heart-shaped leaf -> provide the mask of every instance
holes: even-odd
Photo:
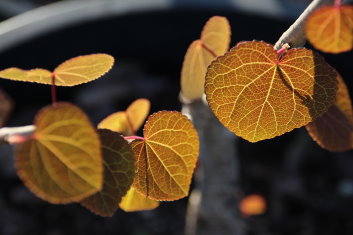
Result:
[[[0,78],[3,78],[12,80],[30,82],[34,82],[44,84],[52,84],[52,78],[55,77],[55,85],[62,86],[72,86],[81,84],[89,82],[98,78],[102,76],[109,71],[112,67],[114,63],[114,58],[107,54],[93,54],[89,55],[79,56],[66,61],[60,65],[52,73],[48,70],[42,69],[37,69],[25,70],[17,68],[10,68],[0,71]]]
[[[149,100],[145,99],[137,99],[129,106],[125,112],[120,111],[112,114],[99,123],[98,128],[103,129],[109,129],[113,131],[121,133],[125,135],[131,135],[135,133],[141,126],[145,120],[149,112],[150,108],[150,104]]]
[[[310,50],[303,48],[291,49],[278,56],[272,45],[263,42],[254,41],[240,43],[223,56],[219,57],[209,66],[206,78],[206,84],[205,88],[207,100],[211,108],[221,123],[231,131],[249,141],[254,142],[275,137],[307,124],[323,114],[335,100],[337,88],[337,74],[333,68],[327,64],[321,56]]]
[[[215,16],[210,18],[204,27],[201,35],[201,39],[193,42],[189,47],[185,56],[182,69],[181,78],[181,90],[184,97],[188,99],[193,100],[201,98],[204,93],[205,74],[206,74],[207,67],[216,57],[225,53],[229,48],[230,38],[231,32],[228,20],[225,17]]]
[[[352,105],[348,90],[341,76],[338,76],[338,87],[337,96],[335,104],[330,107],[328,111],[318,118],[313,122],[309,123],[306,127],[310,135],[321,147],[330,151],[338,152],[343,151],[347,151],[353,148],[353,114]]]
[[[185,116],[178,112],[162,111],[150,116],[144,127],[144,136],[145,140],[134,140],[131,145],[135,154],[136,168],[137,170],[133,185],[134,188],[148,198],[155,200],[165,200],[169,201],[179,199],[188,195],[191,180],[196,163],[199,151],[199,142],[197,133],[189,119]]]
[[[119,205],[120,208],[126,212],[131,212],[147,210],[152,210],[158,207],[160,203],[157,201],[149,199],[145,196],[136,191],[132,186],[126,195],[125,195]]]
[[[318,9],[309,16],[306,21],[305,28],[306,35],[311,44],[318,49],[325,52],[334,53],[339,53],[351,50],[353,46],[353,6],[349,5],[344,5],[340,6],[325,6]]]
[[[42,109],[37,115],[34,123],[36,128],[33,139],[19,145],[16,154],[16,165],[18,174],[28,188],[38,196],[52,203],[63,203],[76,202],[102,189],[103,173],[102,158],[99,138],[95,130],[86,116],[80,109],[73,105],[68,103],[58,103],[54,106],[49,106]]]
[[[126,140],[117,133],[106,129],[98,130],[102,144],[101,146],[104,160],[104,180],[103,189],[95,194],[81,201],[81,204],[96,214],[103,216],[112,216],[118,207],[118,205],[122,198],[128,191],[133,181],[134,173],[134,154],[130,146]]]

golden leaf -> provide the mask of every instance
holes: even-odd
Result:
[[[103,216],[112,216],[118,207],[118,204],[122,198],[128,191],[133,181],[134,173],[134,154],[130,146],[126,140],[117,133],[104,129],[98,131],[100,136],[104,161],[104,184],[102,190],[80,202],[81,204],[96,214]]]
[[[125,195],[119,205],[120,208],[126,212],[131,212],[147,210],[152,210],[158,207],[160,203],[157,201],[149,199],[145,196],[139,193],[138,193],[132,186],[126,195]]]
[[[140,98],[136,100],[129,106],[125,112],[117,112],[110,115],[99,123],[98,128],[103,129],[109,129],[113,131],[121,133],[124,135],[131,135],[135,133],[141,126],[145,120],[149,112],[150,108],[150,104],[149,100]]]
[[[41,110],[37,115],[35,121],[36,129],[33,139],[19,145],[16,154],[16,165],[18,174],[28,188],[38,196],[52,203],[63,203],[76,202],[102,189],[103,173],[102,159],[99,138],[95,130],[86,116],[80,109],[73,105],[68,103],[58,103],[54,106],[48,106]]]
[[[302,48],[291,49],[279,56],[270,44],[257,41],[240,43],[229,52],[218,58],[209,66],[206,78],[206,96],[209,105],[222,124],[237,135],[249,141],[254,142],[275,137],[307,124],[323,114],[335,100],[337,86],[336,71],[326,63],[322,57],[310,50]]]
[[[217,57],[225,53],[229,47],[231,31],[230,30],[230,25],[225,17],[214,16],[207,22],[201,34],[201,39],[193,42],[189,47],[185,56],[181,74],[181,90],[184,97],[188,99],[193,100],[201,98],[204,93],[204,85],[207,66]]]
[[[349,5],[344,5],[342,6],[325,6],[318,9],[314,12],[307,18],[305,26],[305,30],[307,38],[313,46],[320,50],[324,52],[335,53],[339,53],[351,50],[353,46],[353,6]]]
[[[72,86],[77,85],[91,81],[98,78],[102,76],[111,69],[114,63],[114,59],[112,56],[105,54],[93,54],[89,55],[79,56],[68,60],[60,65],[55,69],[53,73],[47,70],[43,69],[38,69],[24,70],[17,68],[10,68],[0,71],[0,78],[2,78],[19,81],[32,82],[44,84],[52,84],[52,77],[56,78],[55,79],[55,85],[60,86]]]
[[[179,199],[188,195],[191,180],[196,163],[199,151],[199,142],[197,133],[192,124],[185,116],[177,112],[163,111],[150,116],[144,127],[144,136],[145,140],[134,140],[131,145],[135,154],[136,169],[137,169],[133,185],[134,188],[148,198],[155,200],[165,200],[170,201]]]

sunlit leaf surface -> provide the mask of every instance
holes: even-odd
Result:
[[[202,31],[200,40],[193,41],[188,49],[184,59],[181,76],[181,90],[184,97],[188,99],[193,100],[201,98],[204,93],[204,85],[207,66],[217,57],[225,53],[229,47],[231,31],[228,21],[225,17],[215,16],[207,22]]]
[[[47,106],[38,113],[35,120],[36,129],[33,139],[19,145],[16,152],[16,165],[18,174],[28,188],[38,196],[52,203],[63,203],[76,202],[102,189],[103,173],[102,159],[99,138],[95,130],[86,116],[80,109],[73,105],[68,103],[58,103],[54,106]]]
[[[199,142],[197,133],[192,124],[185,116],[177,112],[163,111],[150,116],[144,127],[144,136],[145,140],[134,140],[131,145],[135,153],[136,165],[137,170],[133,185],[136,190],[151,199],[158,200],[166,200],[168,201],[180,199],[188,195],[191,180],[196,163],[199,151]]]
[[[110,115],[99,123],[98,128],[103,129],[109,129],[113,131],[121,133],[124,135],[131,135],[138,131],[141,126],[145,120],[149,112],[150,108],[150,102],[146,99],[137,99],[128,107],[126,111],[122,111],[114,113]]]
[[[229,52],[215,60],[209,67],[206,77],[206,95],[209,105],[221,123],[237,135],[249,141],[254,142],[275,137],[307,124],[323,114],[335,100],[337,86],[336,71],[326,63],[322,57],[310,50],[302,48],[292,49],[279,56],[270,44],[263,42],[253,41],[240,43]]]
[[[79,56],[68,60],[63,63],[56,68],[53,73],[47,70],[43,69],[37,69],[25,70],[17,68],[10,68],[0,71],[0,78],[2,78],[19,81],[32,82],[44,84],[52,84],[52,77],[56,78],[55,79],[55,84],[59,86],[72,86],[77,85],[91,81],[96,79],[102,76],[111,69],[114,63],[114,59],[112,56],[105,54],[93,54],[89,55]]]
[[[154,209],[158,207],[160,203],[157,201],[149,199],[145,196],[136,191],[132,186],[126,195],[125,195],[119,205],[120,208],[126,212],[133,212],[137,211],[150,210]]]
[[[318,49],[324,52],[334,53],[338,53],[346,51],[351,50],[353,46],[353,5],[343,5],[339,7],[333,6],[325,6],[318,9],[307,18],[305,28],[306,35],[311,44]]]

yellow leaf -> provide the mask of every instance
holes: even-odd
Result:
[[[337,74],[333,68],[327,64],[321,56],[308,49],[300,48],[292,49],[278,56],[272,45],[257,41],[240,43],[224,56],[219,57],[209,66],[206,78],[206,95],[209,106],[223,125],[231,131],[249,141],[254,142],[275,137],[307,124],[323,114],[334,102],[337,89]]]
[[[149,100],[145,99],[137,99],[127,108],[126,112],[127,118],[129,122],[133,132],[136,132],[141,126],[144,122],[149,113],[150,109],[150,104]]]
[[[53,74],[55,75],[56,83],[57,85],[68,86],[72,86],[80,84],[89,82],[98,78],[102,76],[111,69],[114,63],[114,59],[112,56],[105,54],[93,54],[89,55],[79,56],[66,61],[60,65],[54,70]]]
[[[228,21],[227,18],[219,16],[212,16],[207,22],[202,31],[201,36],[201,41],[218,56],[224,54],[229,48],[231,33],[231,29]]]
[[[352,105],[348,90],[341,76],[338,76],[338,88],[336,100],[335,104],[330,107],[328,111],[318,118],[313,122],[308,124],[306,127],[310,135],[321,147],[330,151],[338,152],[343,151],[347,151],[353,148],[353,114]]]
[[[0,77],[3,78],[12,80],[30,82],[34,82],[44,84],[52,84],[52,73],[49,71],[44,69],[40,69],[24,70],[17,68],[9,68],[4,70],[0,71]]]
[[[230,25],[225,17],[214,16],[207,22],[201,34],[201,39],[193,42],[189,47],[185,56],[181,74],[181,90],[184,97],[191,100],[195,100],[201,98],[204,93],[204,85],[207,66],[218,56],[222,55],[228,50],[230,41]]]
[[[126,195],[125,195],[119,205],[120,208],[126,212],[133,212],[137,211],[150,210],[154,209],[158,207],[160,203],[157,201],[149,199],[144,196],[136,191],[132,186]]]
[[[76,202],[102,189],[103,173],[102,159],[99,138],[95,130],[86,116],[80,109],[73,105],[68,103],[58,103],[54,106],[48,106],[41,110],[37,115],[35,121],[36,129],[33,139],[19,145],[16,154],[16,165],[18,174],[28,188],[38,196],[52,203],[63,203]]]
[[[115,59],[111,56],[106,54],[92,54],[90,55],[79,56],[68,60],[63,63],[56,68],[53,73],[47,70],[43,69],[38,69],[24,70],[17,68],[10,68],[0,71],[0,78],[2,78],[19,81],[32,82],[44,84],[52,84],[52,77],[55,76],[55,84],[59,86],[72,86],[77,85],[91,81],[98,78],[102,76],[112,68]]]
[[[120,133],[124,135],[132,135],[132,131],[129,124],[127,117],[126,112],[121,111],[112,114],[107,117],[98,124],[98,128],[101,129],[107,129]]]
[[[163,111],[150,116],[144,127],[144,136],[145,140],[134,140],[131,145],[135,154],[136,170],[136,174],[133,185],[136,190],[148,198],[155,200],[163,200],[170,201],[179,199],[188,195],[191,180],[196,163],[199,151],[199,142],[197,133],[192,124],[185,116],[177,112]]]
[[[149,100],[145,99],[137,99],[129,106],[125,112],[117,112],[110,115],[98,124],[98,128],[103,129],[109,129],[113,131],[121,133],[124,135],[131,135],[135,133],[141,126],[145,120],[149,112],[150,108],[150,104]]]
[[[106,129],[98,131],[102,144],[102,149],[104,161],[104,182],[103,189],[95,194],[81,201],[81,204],[96,214],[103,216],[112,216],[118,207],[118,204],[122,198],[128,191],[133,181],[134,173],[134,154],[130,146],[124,138],[119,134]]]
[[[353,6],[349,5],[344,5],[342,6],[325,6],[318,9],[310,15],[306,21],[305,27],[305,31],[308,39],[313,46],[320,50],[324,52],[335,53],[339,53],[351,50],[353,46]]]

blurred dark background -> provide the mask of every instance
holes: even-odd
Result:
[[[25,21],[33,18],[20,16],[22,20],[6,20],[22,13],[40,14],[45,19],[56,12],[65,12],[64,2],[77,2],[80,6],[93,1],[0,0],[0,18],[7,28],[0,26],[0,44],[6,39],[0,47],[0,69],[14,66],[26,69],[38,67],[52,69],[65,60],[74,56],[99,52],[109,53],[117,59],[112,71],[102,78],[90,83],[75,87],[58,89],[58,99],[75,103],[86,111],[95,124],[112,112],[125,109],[134,99],[142,97],[150,99],[152,103],[152,112],[160,110],[180,110],[181,106],[178,100],[180,71],[184,55],[189,44],[198,37],[205,22],[213,15],[226,16],[232,25],[232,45],[239,41],[258,39],[274,44],[310,1],[288,0],[221,0],[196,1],[178,0],[140,0],[142,5],[150,6],[144,11],[137,1],[120,1],[132,5],[126,12],[101,14],[89,19],[85,17],[84,11],[76,10],[77,20],[61,25],[59,16],[57,23],[49,20],[47,30],[38,30],[38,25],[46,23],[44,19],[40,23]],[[256,193],[266,198],[268,208],[264,215],[245,217],[247,235],[262,235],[318,235],[353,234],[353,152],[331,153],[320,148],[307,134],[304,127],[277,138],[253,144],[243,140],[238,143],[241,173],[241,190],[244,195]],[[48,234],[52,235],[71,234],[131,234],[135,235],[154,234],[183,234],[187,199],[162,204],[155,211],[128,213],[118,210],[112,218],[102,218],[91,213],[79,205],[53,205],[39,199],[27,190],[17,176],[13,164],[13,147],[1,144],[0,151],[0,235],[33,234]],[[50,102],[50,86],[0,80],[0,86],[13,100],[15,106],[6,126],[21,126],[31,124],[37,111]],[[352,52],[335,55],[324,54],[326,60],[341,73],[351,91],[353,87]],[[40,5],[51,8],[33,13],[33,9],[39,10]],[[81,13],[84,20],[78,20]]]

